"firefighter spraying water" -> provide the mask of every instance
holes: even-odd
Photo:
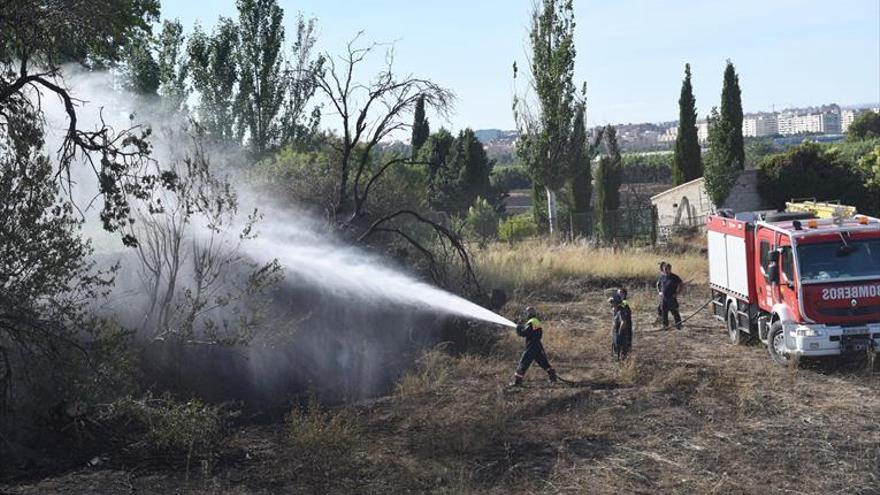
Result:
[[[556,373],[550,364],[541,341],[543,334],[543,326],[538,316],[536,309],[532,307],[527,307],[524,311],[523,316],[523,320],[517,324],[516,329],[518,335],[525,338],[526,344],[526,348],[522,355],[514,375],[514,378],[510,385],[513,386],[520,386],[528,369],[533,361],[537,363],[541,368],[547,372],[549,380],[552,383],[558,380]]]

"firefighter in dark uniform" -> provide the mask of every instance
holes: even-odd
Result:
[[[682,330],[682,319],[679,310],[679,305],[677,297],[681,290],[683,283],[682,279],[672,272],[672,265],[668,263],[665,266],[665,272],[658,282],[660,290],[662,315],[662,322],[664,329],[670,329],[669,318],[669,313],[671,312],[675,321],[675,325],[678,330]]]
[[[542,324],[537,316],[537,311],[532,307],[525,308],[525,321],[518,324],[516,330],[518,335],[525,338],[526,342],[526,348],[520,360],[511,386],[517,386],[521,385],[526,372],[534,360],[538,365],[548,373],[550,382],[557,382],[557,376],[550,364],[547,357],[541,341],[543,332]]]
[[[658,278],[655,285],[658,295],[657,313],[657,317],[654,323],[655,325],[660,323],[662,320],[663,311],[662,298],[662,290],[661,283],[662,279],[665,274],[666,261],[659,261],[659,272]]]
[[[632,316],[631,309],[627,300],[627,291],[624,289],[619,289],[609,300],[613,310],[612,347],[612,354],[618,360],[625,359],[631,349],[632,341]]]

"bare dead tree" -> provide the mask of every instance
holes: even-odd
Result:
[[[394,55],[393,46],[387,46],[385,66],[368,84],[355,81],[355,74],[361,63],[376,50],[386,45],[375,43],[363,46],[358,44],[361,37],[360,32],[347,46],[346,53],[338,57],[326,55],[327,70],[318,77],[318,87],[330,102],[331,114],[340,119],[342,135],[336,146],[341,157],[339,169],[338,189],[335,200],[335,217],[338,222],[350,223],[364,214],[371,187],[391,167],[408,161],[401,159],[394,159],[377,167],[371,167],[371,155],[378,144],[395,133],[410,128],[410,116],[418,100],[422,97],[426,104],[442,115],[448,112],[454,100],[453,93],[430,80],[411,76],[400,77],[393,72]]]
[[[409,156],[393,156],[376,163],[376,149],[379,144],[396,133],[411,128],[411,116],[419,99],[442,116],[446,116],[454,101],[454,93],[430,80],[409,75],[399,77],[394,71],[394,45],[360,44],[361,32],[346,45],[346,53],[338,57],[325,55],[326,69],[318,78],[318,88],[330,102],[330,115],[338,118],[341,126],[341,137],[333,143],[340,156],[333,220],[343,228],[355,228],[359,221],[369,219],[368,202],[372,189],[392,167],[414,163]],[[407,232],[407,221],[430,227],[444,251],[452,250],[462,263],[467,283],[480,290],[466,247],[459,234],[441,223],[411,209],[400,209],[373,220],[365,230],[355,236],[356,242],[364,242],[376,233],[388,233],[401,238],[425,257],[428,261],[432,277],[438,282],[442,277],[443,268],[434,255],[412,232]],[[362,62],[380,48],[385,48],[385,66],[369,83],[358,82],[356,74]]]

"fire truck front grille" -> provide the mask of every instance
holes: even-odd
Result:
[[[819,308],[818,312],[824,316],[841,317],[848,317],[867,316],[880,315],[880,305],[871,305],[869,306],[863,306],[852,308],[848,307],[844,308]]]

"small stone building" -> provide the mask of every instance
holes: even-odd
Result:
[[[705,224],[705,217],[716,210],[706,191],[703,177],[699,178],[664,191],[651,197],[651,203],[657,208],[657,219],[658,227],[667,229],[680,227],[701,226]],[[758,170],[743,170],[737,178],[726,200],[716,209],[731,209],[736,213],[746,211],[761,211],[771,209],[772,205],[759,195],[758,184],[759,179]]]

